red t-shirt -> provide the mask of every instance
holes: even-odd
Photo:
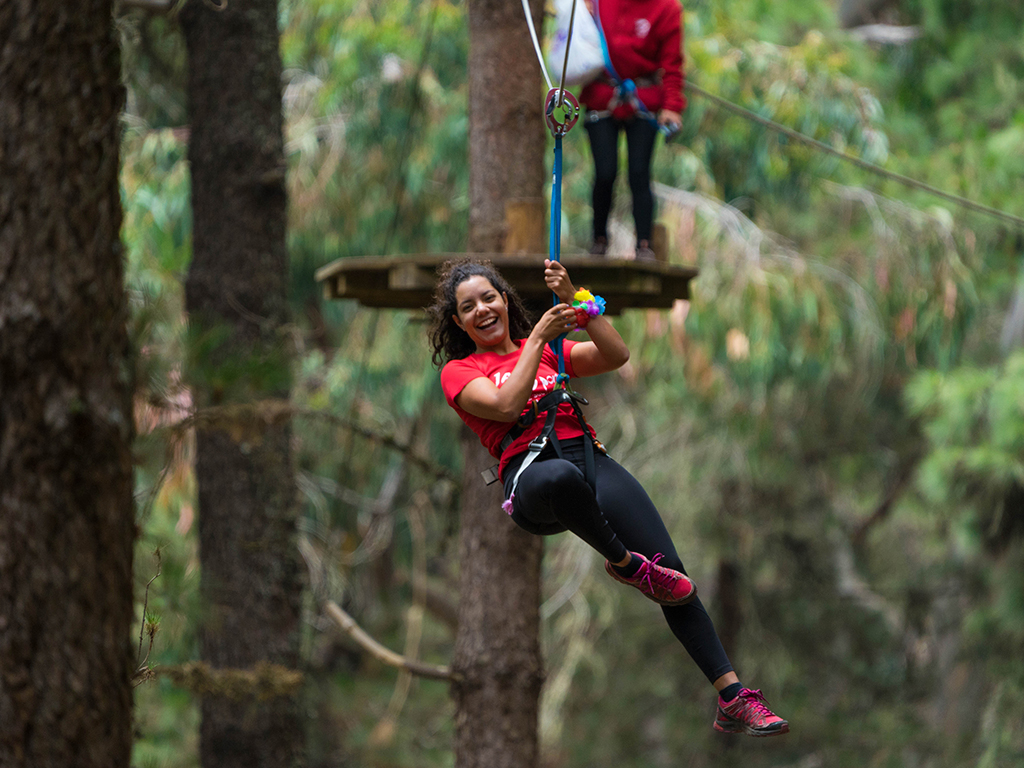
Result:
[[[685,108],[682,38],[683,34],[682,13],[679,0],[598,0],[601,22],[612,63],[619,77],[625,79],[649,78],[661,70],[661,84],[639,88],[637,94],[649,111],[655,114],[662,108],[681,113]],[[601,111],[606,110],[615,90],[610,84],[602,79],[589,83],[580,94],[580,100],[588,110]],[[628,104],[620,104],[613,113],[617,119],[627,119],[634,111]]]
[[[503,473],[506,465],[513,456],[528,449],[528,444],[541,432],[547,415],[540,415],[502,455],[500,451],[501,441],[515,424],[482,418],[466,412],[456,404],[455,399],[470,381],[482,377],[494,382],[499,389],[508,378],[519,361],[524,340],[518,340],[519,350],[504,356],[493,352],[474,353],[463,359],[453,360],[445,364],[440,374],[442,387],[447,401],[460,417],[480,438],[482,443],[495,458],[500,458],[499,474]],[[558,371],[557,359],[549,346],[545,345],[531,395],[524,413],[534,401],[554,390]],[[554,431],[559,440],[582,436],[583,431],[570,404],[561,404],[557,411]],[[566,372],[571,378],[575,376],[571,363],[571,349],[577,342],[565,339],[563,345]]]

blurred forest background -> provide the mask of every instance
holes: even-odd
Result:
[[[666,311],[627,311],[614,321],[633,351],[626,369],[580,385],[593,403],[589,416],[614,457],[637,475],[659,506],[745,683],[762,688],[793,730],[781,740],[729,739],[713,732],[714,693],[668,631],[657,608],[606,578],[597,555],[566,535],[546,541],[541,617],[546,676],[540,722],[543,765],[553,768],[632,766],[1018,766],[1024,756],[1024,230],[959,207],[818,152],[691,94],[682,134],[655,152],[658,212],[673,245],[669,261],[700,267],[690,300]],[[313,272],[334,259],[352,256],[465,250],[468,221],[466,0],[281,0],[285,124],[295,417],[292,436],[302,560],[308,571],[302,649],[309,766],[433,768],[452,765],[453,705],[444,682],[403,678],[368,655],[320,613],[322,600],[335,600],[382,643],[430,663],[449,664],[454,637],[461,423],[444,403],[419,315],[323,300]],[[698,87],[867,161],[1017,216],[1024,216],[1024,6],[1014,0],[831,0],[693,0],[685,5],[687,78]],[[176,768],[198,765],[199,704],[186,685],[159,671],[199,659],[196,492],[190,394],[182,370],[203,348],[187,329],[183,289],[191,255],[185,43],[175,17],[124,6],[117,17],[128,89],[121,177],[133,346],[137,353],[136,600],[153,644],[147,662],[157,674],[136,687],[133,766]],[[565,139],[564,253],[589,245],[589,149],[579,127]],[[632,227],[622,174],[615,219],[624,239]],[[883,22],[908,33],[889,41],[865,21]],[[412,600],[417,572],[427,575],[423,606]]]

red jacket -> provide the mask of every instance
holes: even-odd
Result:
[[[652,114],[656,114],[662,108],[681,113],[685,108],[682,42],[682,10],[678,0],[597,0],[602,28],[606,39],[612,64],[621,79],[653,78],[660,69],[661,84],[638,88],[638,97]],[[589,111],[602,111],[607,109],[614,93],[614,87],[603,79],[587,84],[581,93],[580,100]],[[635,111],[627,104],[621,104],[614,109],[614,117],[621,119],[629,117]]]

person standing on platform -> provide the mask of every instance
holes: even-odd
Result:
[[[606,255],[608,244],[608,222],[618,168],[618,144],[620,132],[625,134],[628,159],[628,176],[636,234],[636,259],[654,260],[656,256],[651,246],[654,211],[650,172],[656,138],[659,131],[669,136],[679,129],[685,105],[682,42],[683,34],[682,9],[678,0],[586,0],[587,8],[599,23],[614,72],[605,71],[604,75],[583,88],[579,99],[586,110],[585,127],[589,137],[595,171],[592,196],[593,212],[593,238],[590,254],[600,256]]]

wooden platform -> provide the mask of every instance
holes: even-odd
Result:
[[[406,309],[423,309],[431,303],[437,267],[444,262],[467,254],[418,254],[392,257],[356,257],[339,259],[316,271],[316,280],[323,283],[325,299],[355,299],[367,307]],[[670,308],[675,300],[689,298],[689,283],[697,274],[697,269],[653,262],[564,254],[561,259],[577,287],[585,287],[606,299],[608,313],[613,315],[629,308]],[[543,280],[543,255],[473,254],[491,261],[513,286],[527,305],[534,308],[551,306],[551,294]]]

